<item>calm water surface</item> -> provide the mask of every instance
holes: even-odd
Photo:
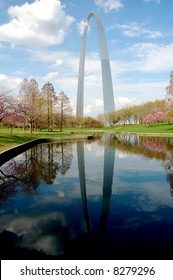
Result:
[[[84,259],[172,259],[173,249],[173,139],[143,137],[124,135],[104,135],[96,137],[92,140],[84,140],[38,145],[4,164],[0,168],[0,249],[1,259]]]

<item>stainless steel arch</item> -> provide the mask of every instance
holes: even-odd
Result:
[[[86,38],[89,22],[91,17],[94,17],[96,21],[99,36],[100,54],[101,63],[102,75],[103,97],[104,107],[104,113],[106,114],[111,111],[115,110],[114,100],[113,89],[111,72],[109,59],[106,41],[102,24],[100,19],[97,14],[93,13],[90,13],[88,17],[85,25],[82,39],[82,43],[80,55],[79,70],[78,78],[77,99],[76,115],[82,117],[83,117],[84,99],[84,76],[85,58]]]

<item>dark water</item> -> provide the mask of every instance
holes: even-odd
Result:
[[[124,135],[105,135],[95,137],[95,140],[86,140],[38,145],[6,163],[0,167],[0,249],[1,259],[132,259],[172,259],[173,249],[173,139],[167,139],[152,138]]]

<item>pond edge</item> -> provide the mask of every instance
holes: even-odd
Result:
[[[40,144],[49,143],[62,142],[72,140],[70,141],[85,139],[93,139],[93,136],[91,135],[87,136],[73,137],[55,138],[41,138],[29,141],[29,142],[24,143],[17,146],[4,151],[1,153],[0,154],[0,166],[2,165],[11,159],[17,156],[27,150],[31,148],[36,145]]]

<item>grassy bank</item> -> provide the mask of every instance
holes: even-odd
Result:
[[[173,124],[165,124],[159,123],[161,124],[153,124],[147,125],[141,124],[143,125],[129,125],[119,126],[115,127],[115,131],[123,132],[140,133],[150,133],[155,134],[153,133],[162,134],[168,134],[172,133],[173,135]]]
[[[144,125],[127,125],[111,127],[95,128],[67,128],[62,131],[64,132],[56,131],[51,132],[43,131],[35,131],[31,136],[29,129],[24,131],[22,129],[14,128],[13,133],[12,137],[10,134],[11,132],[10,128],[0,128],[0,152],[21,144],[38,138],[63,137],[74,137],[93,134],[94,132],[111,133],[120,132],[135,133],[158,134],[162,135],[166,134],[173,137],[173,126],[171,123],[170,125],[166,124],[152,124],[148,126]]]
[[[62,132],[58,131],[49,132],[45,131],[36,131],[32,134],[30,134],[30,130],[27,130],[23,131],[23,129],[18,129],[18,128],[13,130],[13,134],[11,136],[11,130],[7,128],[0,128],[0,152],[2,152],[8,149],[27,142],[35,139],[42,138],[46,138],[57,137],[55,138],[64,137],[76,137],[85,135],[89,135],[93,133],[93,130],[83,129],[73,131],[73,129],[67,129]]]

